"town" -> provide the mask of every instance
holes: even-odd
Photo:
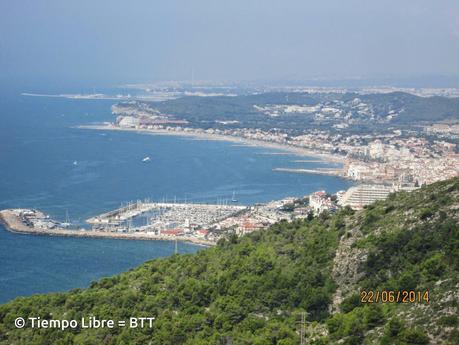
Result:
[[[140,117],[136,114],[119,115],[113,126],[120,129],[134,129],[148,131],[163,131],[170,134],[203,135],[218,137],[237,138],[265,143],[273,143],[285,148],[295,148],[308,150],[313,154],[323,154],[333,159],[343,162],[343,168],[339,175],[360,182],[371,183],[375,182],[389,184],[410,183],[414,186],[424,185],[456,176],[459,172],[459,157],[457,144],[451,141],[459,140],[459,133],[456,125],[444,125],[426,126],[422,128],[420,133],[416,133],[411,130],[404,130],[396,129],[389,133],[377,134],[341,134],[339,128],[332,131],[324,129],[310,129],[299,135],[292,135],[277,129],[267,131],[259,129],[247,128],[231,128],[225,129],[215,128],[203,129],[183,126],[185,120],[179,120],[156,114],[147,116],[144,111]],[[321,109],[320,116],[331,116],[335,117],[342,112],[334,108]],[[278,110],[280,106],[271,106],[268,111],[264,108],[259,111],[269,112],[267,116],[278,116]],[[303,108],[288,106],[282,108],[284,112],[293,111],[307,111]],[[344,122],[340,124],[344,129],[348,124]],[[369,110],[359,103],[358,107]],[[383,118],[376,121],[385,121]]]
[[[365,99],[365,93],[348,95],[335,91],[323,94],[308,94],[282,93],[271,97],[284,102],[275,103],[270,99],[260,103],[256,95],[248,96],[255,100],[252,105],[244,104],[255,121],[245,124],[245,117],[232,115],[221,117],[212,115],[211,120],[203,115],[180,115],[180,108],[169,108],[176,111],[165,111],[163,102],[128,101],[115,104],[111,108],[116,121],[99,125],[80,126],[100,130],[115,130],[195,137],[207,140],[222,140],[235,141],[247,145],[264,146],[276,152],[311,157],[320,162],[334,162],[333,168],[306,169],[302,168],[276,167],[272,171],[285,173],[336,175],[353,181],[353,185],[346,191],[340,191],[332,195],[323,189],[301,197],[291,197],[262,204],[240,205],[234,200],[221,200],[215,204],[140,201],[128,202],[119,208],[85,220],[89,227],[77,229],[67,221],[62,223],[37,210],[13,210],[2,217],[10,220],[11,228],[41,233],[84,235],[121,238],[177,240],[211,245],[233,234],[239,236],[268,227],[276,222],[307,218],[348,207],[358,210],[397,191],[411,191],[426,185],[459,175],[459,155],[458,150],[459,126],[455,123],[429,121],[413,126],[405,126],[401,120],[406,112],[406,106],[399,104],[399,97],[417,97],[409,94],[384,96],[381,102],[381,93]],[[293,128],[282,126],[293,121],[299,124]]]
[[[18,232],[64,236],[93,237],[154,240],[175,240],[191,242],[196,244],[209,245],[217,244],[218,240],[227,238],[232,235],[242,236],[249,233],[267,228],[271,225],[280,221],[292,221],[296,219],[308,219],[326,212],[332,213],[344,207],[359,209],[377,200],[383,200],[392,192],[397,191],[396,187],[369,185],[360,185],[332,195],[323,190],[301,197],[290,197],[262,204],[248,205],[239,205],[223,201],[219,204],[179,203],[175,202],[153,202],[147,199],[123,204],[120,208],[86,219],[91,228],[78,227],[66,221],[62,222],[54,220],[48,215],[41,211],[33,209],[16,209],[0,211],[0,217],[9,230]]]

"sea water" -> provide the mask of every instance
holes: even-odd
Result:
[[[75,128],[80,125],[114,120],[110,108],[116,101],[104,100],[76,100],[60,98],[21,96],[18,92],[9,92],[0,99],[0,208],[36,208],[50,214],[52,218],[64,221],[67,213],[71,222],[83,226],[87,218],[120,206],[124,202],[148,198],[158,201],[178,201],[215,203],[231,199],[234,192],[239,204],[264,202],[289,196],[302,196],[321,189],[333,192],[347,188],[350,183],[340,178],[331,176],[273,172],[272,168],[313,168],[334,166],[326,163],[298,163],[298,156],[273,154],[271,150],[260,147],[240,146],[230,142],[199,140],[193,138],[83,129]],[[147,260],[173,254],[174,244],[167,241],[139,241],[39,236],[9,233],[0,225],[0,303],[21,296],[88,286],[91,281],[127,270]],[[180,243],[179,253],[191,253],[202,248],[190,244]],[[147,162],[141,161],[147,156],[151,159]]]

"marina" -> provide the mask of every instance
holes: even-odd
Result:
[[[75,127],[92,120],[100,123],[113,120],[110,101],[57,99],[14,95],[2,99],[5,104],[1,168],[1,206],[3,222],[0,226],[0,255],[2,259],[0,290],[0,302],[5,302],[18,296],[89,286],[91,281],[122,272],[153,258],[173,255],[176,241],[179,253],[190,253],[214,244],[229,233],[244,234],[267,227],[278,219],[288,219],[289,215],[279,210],[277,205],[257,206],[291,196],[300,197],[319,189],[337,191],[345,188],[349,183],[341,178],[316,175],[282,174],[271,172],[272,167],[288,166],[294,155],[259,155],[273,148],[259,145],[232,147],[242,141],[229,136],[227,140],[210,141],[210,135],[199,141],[166,132],[153,135],[140,135],[135,131],[110,131],[82,130]],[[133,228],[144,226],[157,212],[139,214],[130,221],[130,232],[93,230],[86,220],[119,208],[127,206],[127,201],[148,198],[160,203],[173,203],[175,194],[177,201],[191,208],[190,203],[226,204],[231,206],[252,205],[249,211],[225,219],[209,229],[198,229],[184,235],[178,221],[158,235],[153,232],[133,231]],[[32,209],[42,212],[45,225],[50,220],[57,221],[43,226],[25,226],[13,209]],[[146,162],[141,161],[147,157],[151,160]],[[33,110],[38,116],[30,116]]]
[[[5,225],[8,230],[15,232],[45,235],[131,239],[154,240],[168,240],[172,239],[197,244],[210,245],[216,242],[208,237],[208,229],[214,227],[219,223],[246,210],[246,206],[223,203],[219,204],[162,203],[152,202],[147,200],[127,203],[119,208],[90,218],[86,220],[92,229],[78,228],[69,223],[68,218],[63,222],[59,222],[50,218],[46,213],[33,209],[9,209],[0,211],[0,219]]]
[[[211,227],[216,223],[246,209],[246,206],[223,203],[219,204],[179,203],[170,203],[164,202],[162,203],[146,201],[140,201],[132,202],[115,210],[87,219],[86,222],[91,225],[93,230],[113,232],[123,232],[127,233],[144,232],[159,235],[166,233],[169,230],[174,230],[180,233],[187,234],[191,234],[198,230],[207,229]]]
[[[214,242],[205,239],[191,236],[181,235],[172,237],[167,235],[156,235],[151,233],[143,232],[126,233],[120,232],[112,232],[96,230],[78,229],[69,229],[57,226],[53,227],[38,227],[27,225],[23,222],[23,218],[21,214],[22,209],[10,209],[0,211],[0,223],[2,223],[8,231],[16,233],[51,236],[69,237],[98,238],[132,240],[148,240],[169,241],[173,239],[177,241],[191,243],[196,245],[209,246],[214,245]]]

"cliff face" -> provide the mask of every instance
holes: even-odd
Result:
[[[348,230],[341,236],[334,262],[332,273],[337,286],[331,310],[337,314],[328,320],[329,326],[336,322],[340,324],[332,333],[331,338],[336,340],[348,334],[348,339],[364,334],[367,342],[396,343],[400,341],[408,343],[456,343],[458,339],[457,321],[459,250],[459,183],[457,178],[452,180],[435,184],[414,192],[391,195],[387,201],[374,203],[361,212],[355,214],[347,225]],[[354,316],[362,317],[358,291],[395,291],[395,299],[398,291],[406,290],[428,295],[430,299],[421,303],[394,303],[380,304],[382,317],[390,321],[373,327],[353,332],[344,330],[346,322]],[[392,334],[390,328],[395,324],[410,327],[413,331],[401,330]],[[369,304],[367,308],[376,307]],[[374,316],[379,311],[373,311]]]
[[[301,312],[307,311],[306,335],[311,343],[384,344],[455,344],[459,342],[458,318],[459,290],[459,178],[426,187],[411,193],[398,193],[359,212],[345,209],[334,215],[323,215],[310,221],[281,222],[264,231],[240,238],[232,237],[216,246],[193,255],[182,255],[150,261],[131,271],[93,283],[88,289],[18,299],[0,307],[0,343],[11,344],[101,344],[147,343],[156,344],[214,344],[231,342],[235,344],[298,344]],[[132,329],[125,327],[71,330],[15,328],[14,321],[18,316],[48,319],[77,319],[92,316],[102,319],[125,320],[131,317],[155,317],[152,327]],[[397,292],[410,291],[423,292],[419,301],[361,303],[360,290]],[[428,290],[428,303],[424,297]]]
[[[366,261],[368,254],[368,250],[365,248],[359,248],[354,244],[363,237],[363,235],[359,228],[356,227],[349,230],[341,236],[338,248],[337,248],[333,264],[332,275],[333,279],[337,285],[337,288],[333,297],[333,302],[330,310],[335,313],[340,311],[340,306],[345,296],[356,291],[358,287],[358,282],[363,278],[365,274],[362,269],[362,266]]]
[[[366,288],[360,284],[365,279],[369,252],[374,254],[378,247],[378,242],[386,240],[389,235],[398,238],[414,236],[419,232],[425,232],[426,227],[434,228],[444,226],[449,222],[456,225],[459,219],[459,210],[457,183],[457,179],[427,187],[422,190],[409,193],[400,193],[396,195],[391,195],[388,201],[375,203],[362,212],[356,213],[353,219],[346,224],[346,231],[341,235],[339,245],[337,249],[332,272],[333,278],[338,286],[336,293],[336,301],[333,306],[335,310],[339,305],[340,296],[351,293],[357,288]],[[453,230],[451,241],[454,241],[455,235]],[[423,247],[428,247],[430,243],[425,243]],[[390,268],[387,273],[392,274]],[[439,246],[438,250],[444,249]]]

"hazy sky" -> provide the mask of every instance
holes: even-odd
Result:
[[[459,75],[459,0],[453,0],[263,0],[141,1],[52,0],[48,1],[0,0],[0,79],[87,80],[91,82],[105,80],[125,82],[172,79],[190,79],[192,67],[197,80],[247,80],[304,79],[315,77],[337,78],[386,76],[447,75]]]

